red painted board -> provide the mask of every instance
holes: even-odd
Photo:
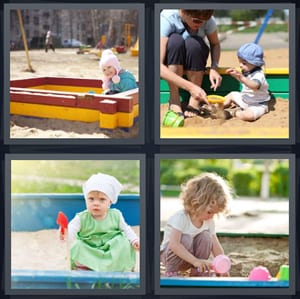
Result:
[[[45,83],[47,79],[46,77],[39,77],[39,78],[21,79],[14,80],[10,80],[10,87],[21,87],[25,88],[33,86],[42,85],[47,84]]]
[[[100,96],[96,96],[89,94],[84,94],[80,95],[77,95],[77,106],[82,108],[99,109],[99,105],[100,101],[104,99],[104,98]]]
[[[114,114],[118,112],[117,109],[117,102],[115,100],[111,100],[105,99],[101,101],[100,100],[99,106],[99,110],[103,113],[110,114]]]
[[[133,99],[131,98],[114,98],[114,100],[116,100],[118,104],[117,106],[118,112],[124,112],[128,113],[132,112],[133,108]]]
[[[19,79],[10,81],[10,86],[13,87],[27,87],[50,84],[57,85],[68,85],[75,86],[94,87],[101,88],[102,84],[102,81],[97,79],[90,79],[74,78],[52,77],[38,77],[40,78]]]
[[[60,85],[78,86],[89,87],[101,88],[102,84],[102,81],[97,79],[93,79],[73,78],[68,78],[52,77],[48,77],[47,80],[47,84]]]
[[[57,106],[76,107],[76,102],[77,104],[76,98],[75,96],[53,95],[45,94],[29,93],[23,92],[25,93],[11,92],[10,93],[10,100],[16,102],[32,103],[37,104],[53,105]]]

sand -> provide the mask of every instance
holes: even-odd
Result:
[[[229,256],[232,264],[230,274],[233,277],[247,277],[253,268],[260,265],[267,267],[273,277],[277,274],[281,265],[289,264],[289,241],[288,237],[290,229],[289,228],[289,202],[285,200],[272,199],[262,200],[247,197],[247,198],[234,199],[228,215],[221,215],[215,218],[215,227],[225,254]],[[161,212],[160,219],[161,230],[164,230],[167,220],[178,210],[182,208],[182,202],[177,198],[163,197],[161,201]]]
[[[273,277],[275,277],[281,265],[289,263],[288,241],[287,237],[276,238],[270,237],[225,237],[221,236],[219,239],[223,247],[225,252],[230,258],[232,264],[230,274],[233,277],[247,277],[253,268],[260,265],[267,267]],[[59,240],[58,230],[42,230],[34,232],[12,232],[11,259],[11,265],[13,270],[68,270],[68,259],[67,242]],[[137,252],[137,260],[136,271],[139,272],[139,252]],[[137,231],[137,227],[133,227]]]
[[[251,138],[255,137],[260,138],[288,138],[289,134],[289,101],[287,100],[278,98],[268,113],[257,120],[253,122],[243,121],[234,117],[228,120],[220,119],[214,119],[210,117],[205,117],[199,116],[185,119],[184,123],[184,127],[178,128],[169,128],[161,127],[161,137],[164,138],[172,137],[172,138],[188,136],[194,138],[199,137],[212,138],[216,137],[220,138],[224,137],[243,138]],[[165,114],[168,109],[168,104],[163,104],[161,107],[161,124]]]
[[[261,265],[267,268],[272,276],[275,277],[278,272],[281,265],[289,264],[288,237],[279,238],[263,237],[262,238],[258,237],[219,237],[220,242],[223,246],[224,252],[228,255],[231,260],[231,266],[230,275],[233,277],[247,277],[253,268]]]
[[[61,241],[59,238],[59,234],[58,230],[52,229],[44,230],[30,232],[12,232],[11,237],[11,268],[15,270],[70,270],[69,264],[68,247],[67,241]],[[137,261],[135,271],[139,273],[139,252],[137,252]],[[139,236],[139,227],[134,225],[133,229]]]
[[[43,77],[57,77],[98,78],[101,80],[102,74],[99,68],[99,58],[93,54],[76,54],[77,49],[56,49],[55,52],[50,51],[46,54],[44,50],[31,50],[29,53],[31,65],[34,71],[29,73],[25,52],[23,51],[12,51],[10,54],[10,80]],[[15,115],[11,115],[10,122],[10,138],[17,138],[93,138],[101,139],[110,138],[136,138],[139,133],[139,127],[137,120],[133,127],[125,130],[121,129],[109,130],[100,129],[98,122],[90,123],[52,119],[29,117]],[[131,71],[135,76],[138,82],[139,77],[138,66],[138,57],[130,55],[130,51],[124,54],[117,54],[122,67]]]
[[[249,276],[250,271],[255,267],[260,266],[266,267],[269,271],[272,277],[276,277],[281,265],[288,265],[289,261],[288,238],[286,237],[277,238],[269,237],[226,237],[220,236],[219,240],[224,250],[225,254],[229,257],[231,262],[230,277],[241,277],[245,278]],[[164,266],[161,264],[161,276],[164,276]],[[188,272],[179,274],[183,276],[189,275]],[[210,260],[212,260],[211,256]]]
[[[99,78],[100,81],[102,75],[98,67],[98,59],[96,55],[92,54],[86,54],[80,55],[76,54],[77,49],[56,49],[55,54],[51,51],[47,53],[43,50],[30,50],[30,57],[31,65],[35,72],[34,73],[26,71],[28,68],[25,51],[12,51],[10,54],[10,79],[18,79],[49,76],[91,78]],[[98,123],[88,123],[69,121],[38,118],[20,116],[12,115],[10,125],[10,137],[13,138],[136,138],[139,133],[139,129],[138,122],[128,131],[118,129],[109,132],[99,128]],[[288,129],[288,101],[282,101],[278,100],[273,111],[261,119],[251,124],[252,127],[264,127],[268,125],[276,124],[278,131],[287,139]],[[227,132],[232,128],[236,126],[246,128],[250,124],[236,119],[232,119],[225,122],[220,127],[220,123],[215,120],[197,118],[187,120],[185,125],[191,133],[192,129],[204,126],[211,131],[216,132],[216,128],[225,128]],[[277,49],[265,49],[266,68],[270,68],[289,67],[288,59],[289,55],[288,48],[281,48]],[[127,53],[118,55],[122,67],[129,69],[135,75],[138,81],[138,57],[132,56],[129,51]],[[220,66],[225,67],[237,67],[236,51],[223,51],[221,57]],[[162,106],[161,113],[165,111],[166,107]],[[172,133],[176,136],[177,134],[173,129]],[[224,131],[220,130],[221,136]]]
[[[221,119],[213,119],[210,117],[197,117],[185,119],[183,128],[166,128],[161,125],[160,137],[163,138],[244,138],[289,138],[289,101],[286,99],[276,98],[276,100],[272,100],[270,105],[269,112],[254,122],[243,121],[236,118],[232,118],[227,120]],[[289,63],[288,59],[289,55],[288,49],[278,48],[280,49],[267,49],[263,52],[265,53],[266,68],[289,68]],[[223,51],[221,55],[220,66],[225,67],[232,67],[239,68],[235,51]],[[161,124],[165,114],[168,109],[168,104],[161,104],[160,116]]]

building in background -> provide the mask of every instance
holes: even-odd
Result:
[[[43,48],[46,34],[48,30],[51,30],[55,47],[60,47],[69,40],[77,40],[84,44],[88,44],[92,46],[96,45],[102,35],[106,35],[106,39],[109,47],[119,43],[124,37],[124,32],[125,24],[130,23],[132,45],[136,41],[138,29],[138,14],[137,10],[101,10],[97,9],[87,10],[69,10],[65,9],[61,10],[50,9],[46,10],[21,10],[23,22],[29,48]],[[23,48],[20,28],[16,10],[10,10],[10,40],[13,41],[17,49]]]

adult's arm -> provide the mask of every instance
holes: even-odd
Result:
[[[164,62],[166,55],[166,51],[167,47],[168,37],[161,37],[160,40],[160,77],[174,84],[178,87],[183,89],[189,92],[191,95],[193,97],[200,101],[204,101],[204,102],[208,103],[207,100],[205,91],[199,86],[187,80],[173,72],[169,70],[169,69],[165,64],[164,66]]]
[[[211,88],[215,91],[221,84],[222,78],[220,75],[218,71],[218,67],[221,53],[221,49],[220,42],[218,37],[217,30],[215,30],[215,31],[207,35],[208,40],[210,45],[211,63],[211,65],[209,77],[211,84]]]

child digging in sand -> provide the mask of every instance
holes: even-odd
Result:
[[[234,91],[225,96],[224,108],[229,108],[233,102],[237,107],[234,109],[227,109],[225,114],[227,118],[236,117],[245,121],[254,121],[261,117],[264,114],[268,112],[268,103],[271,98],[268,89],[268,84],[263,71],[262,67],[265,63],[263,59],[263,49],[258,45],[254,43],[247,43],[240,47],[237,53],[241,72],[233,68],[226,69],[226,72],[237,80],[242,83],[242,89],[240,92]]]
[[[133,271],[136,263],[136,254],[135,250],[139,250],[139,239],[131,227],[127,225],[120,211],[116,209],[110,208],[111,204],[115,204],[122,187],[119,181],[114,177],[106,174],[98,173],[90,177],[83,185],[83,191],[87,209],[77,214],[70,222],[68,227],[69,235],[69,240],[71,247],[71,261],[72,269],[91,270],[102,272],[103,271]]]
[[[161,261],[165,268],[165,276],[177,276],[181,272],[190,270],[190,276],[209,276],[212,268],[212,264],[209,260],[210,255],[216,256],[225,253],[219,241],[215,231],[215,226],[213,216],[226,210],[228,203],[231,199],[231,190],[224,180],[218,175],[211,173],[204,173],[189,180],[186,184],[182,186],[182,190],[180,197],[183,201],[183,208],[170,217],[165,227],[164,236],[160,249],[161,253]],[[226,273],[222,276],[227,276],[230,274]]]

